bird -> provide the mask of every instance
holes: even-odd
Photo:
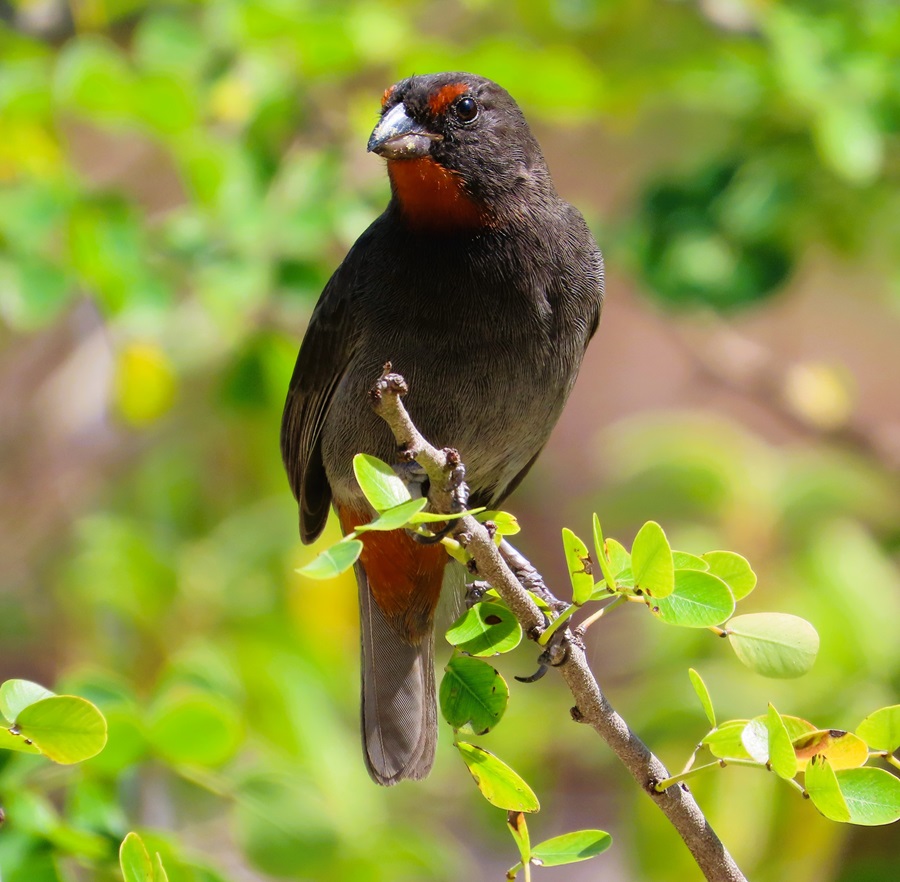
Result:
[[[456,448],[464,462],[472,506],[498,507],[529,472],[558,420],[600,319],[604,288],[603,258],[580,212],[557,194],[540,147],[515,99],[496,82],[467,72],[410,76],[387,89],[366,149],[385,159],[392,195],[383,213],[362,233],[328,281],[312,313],[290,382],[282,420],[281,449],[290,484],[298,502],[301,541],[311,543],[321,534],[332,507],[345,534],[376,517],[353,476],[353,455],[364,452],[393,464],[400,460],[393,435],[368,404],[367,394],[387,362],[409,382],[406,407],[421,433],[435,446]],[[436,609],[449,558],[440,544],[421,544],[407,531],[363,533],[363,548],[355,569],[359,595],[361,642],[361,728],[365,764],[372,779],[383,786],[426,777],[433,765],[437,739],[433,636]]]

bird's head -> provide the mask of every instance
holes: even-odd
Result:
[[[534,188],[553,192],[542,154],[515,100],[495,82],[467,73],[446,73],[408,78],[385,90],[380,119],[369,140],[368,150],[386,158],[395,200],[412,227],[471,228],[504,224]]]

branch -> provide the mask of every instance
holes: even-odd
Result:
[[[590,725],[610,747],[642,789],[652,799],[676,829],[709,882],[746,882],[745,878],[701,812],[691,793],[683,786],[675,786],[657,793],[655,785],[671,775],[608,703],[590,669],[580,639],[565,627],[551,641],[542,659],[559,670],[575,699],[572,719]],[[414,460],[427,472],[431,486],[429,501],[434,511],[450,513],[460,510],[460,501],[468,494],[460,485],[465,472],[458,453],[451,449],[437,450],[418,432],[401,400],[408,388],[404,378],[391,372],[390,362],[371,391],[375,412],[387,423],[396,438],[403,460]],[[452,534],[471,554],[477,574],[493,586],[517,618],[529,639],[538,640],[546,626],[545,619],[511,566],[518,572],[530,589],[537,585],[541,594],[555,602],[534,567],[507,543],[499,550],[487,528],[469,515],[458,520]]]

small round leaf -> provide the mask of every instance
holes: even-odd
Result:
[[[363,550],[363,543],[356,539],[345,539],[323,551],[309,563],[297,570],[299,574],[311,579],[324,580],[336,577],[353,566]]]
[[[814,756],[806,767],[804,781],[805,789],[814,805],[820,813],[830,820],[838,822],[850,822],[851,813],[837,780],[836,774],[824,757]]]
[[[588,550],[584,542],[568,528],[563,528],[562,533],[563,543],[569,575],[573,590],[573,600],[575,604],[580,605],[586,602],[590,597],[594,587],[594,581],[592,564]]]
[[[699,673],[691,667],[688,673],[694,690],[697,695],[703,709],[712,727],[716,728],[716,720],[711,697],[708,688]]]
[[[660,525],[652,520],[644,524],[635,538],[631,551],[632,567],[636,588],[658,600],[672,593],[674,586],[674,566],[672,554],[668,541]]]
[[[427,504],[427,499],[422,498],[408,500],[381,513],[379,517],[368,523],[359,525],[355,528],[355,532],[360,533],[371,531],[392,531],[405,526],[414,516],[422,511]]]
[[[713,551],[702,554],[702,558],[708,565],[709,571],[724,581],[728,586],[737,602],[748,595],[756,587],[757,578],[748,561],[740,555],[729,551]]]
[[[853,734],[842,730],[817,730],[793,739],[793,746],[800,770],[804,769],[809,759],[816,755],[825,756],[834,770],[860,767],[868,761],[868,748],[864,740]]]
[[[376,511],[383,512],[411,499],[411,495],[405,484],[390,465],[373,456],[366,454],[357,454],[353,460],[354,473],[366,498]]]
[[[866,826],[879,826],[893,823],[900,819],[900,779],[886,770],[872,767],[858,768],[835,771],[838,784],[850,813],[850,823]]]
[[[769,764],[772,770],[780,777],[787,780],[791,779],[797,774],[798,766],[791,739],[783,720],[773,705],[769,704],[766,720],[766,726],[768,733],[768,748]]]
[[[508,811],[537,812],[540,807],[537,797],[525,781],[508,766],[491,753],[479,747],[466,742],[457,742],[456,746],[483,796],[491,804]]]
[[[662,598],[654,598],[655,612],[661,620],[669,624],[682,627],[705,628],[718,625],[727,620],[734,610],[734,599],[724,582],[710,573],[698,570],[683,569],[674,572],[674,591]]]
[[[532,849],[532,857],[538,859],[542,866],[559,866],[589,859],[601,853],[610,847],[612,843],[612,837],[604,831],[596,830],[582,830],[561,835],[541,842]]]
[[[715,757],[722,759],[753,759],[744,746],[742,739],[742,734],[749,721],[745,720],[733,720],[727,722],[710,732],[702,739],[702,743],[706,746]]]
[[[478,659],[460,656],[450,660],[445,669],[445,673],[440,685],[439,696],[442,715],[454,729],[468,728],[476,734],[484,734],[496,725],[502,717],[508,702],[509,694],[506,682],[492,666]]]
[[[11,723],[15,721],[22,709],[29,705],[55,694],[42,686],[29,680],[13,679],[4,682],[0,688],[0,712]]]
[[[125,882],[154,882],[153,875],[153,867],[146,847],[139,835],[134,832],[129,832],[121,843],[119,854],[120,865]]]
[[[102,713],[90,702],[77,696],[52,696],[26,706],[18,715],[12,730],[33,743],[45,756],[60,764],[70,764],[87,760],[100,752],[107,742],[107,725]]]
[[[522,637],[522,629],[513,613],[502,603],[482,602],[476,604],[461,616],[446,633],[446,638],[450,644],[473,656],[485,657],[509,651],[518,645]]]
[[[893,752],[900,748],[900,705],[893,705],[876,710],[865,718],[856,729],[856,734],[866,742],[871,749],[875,750]]]
[[[729,621],[726,629],[732,647],[740,661],[751,669],[764,676],[783,679],[796,678],[808,672],[814,663],[819,646],[818,635],[812,625],[797,616],[778,613],[760,613],[737,616]]]

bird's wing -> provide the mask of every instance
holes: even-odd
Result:
[[[300,533],[305,544],[314,541],[325,526],[331,500],[331,489],[328,483],[322,457],[321,443],[322,429],[335,392],[345,373],[354,351],[356,335],[352,315],[352,281],[355,276],[347,259],[329,280],[314,311],[300,349],[290,384],[282,419],[281,438],[282,455],[292,489],[299,503]]]

